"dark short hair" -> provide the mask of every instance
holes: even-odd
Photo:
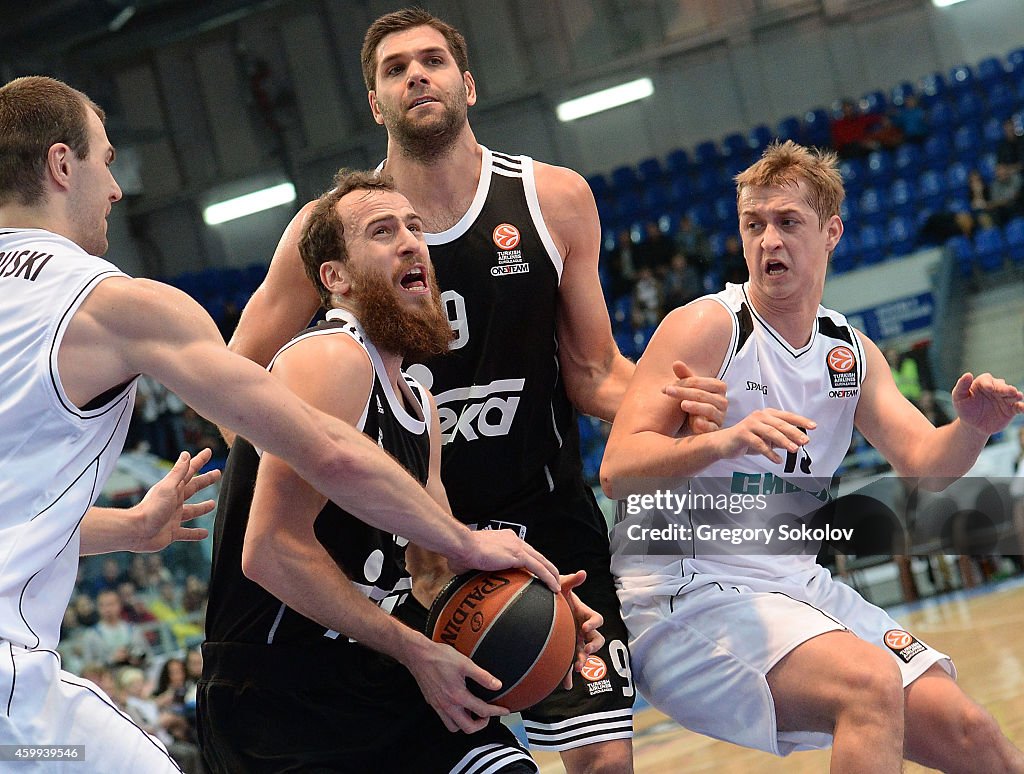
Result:
[[[455,28],[420,7],[411,7],[384,15],[373,22],[366,32],[361,52],[361,61],[364,80],[368,92],[376,89],[377,48],[382,40],[388,35],[421,26],[432,27],[444,36],[449,51],[461,72],[468,72],[468,54],[466,41],[463,35]]]
[[[88,96],[58,80],[43,76],[28,76],[15,79],[0,88],[0,205],[14,201],[26,206],[37,204],[45,194],[44,179],[49,149],[55,144],[63,143],[69,146],[80,160],[86,158],[89,152],[89,136],[86,111],[91,109],[103,122],[106,115]]]
[[[334,176],[332,189],[320,196],[303,225],[298,247],[306,273],[319,294],[323,308],[331,309],[331,294],[321,280],[320,267],[328,261],[336,260],[345,263],[348,259],[343,222],[336,210],[337,203],[347,194],[355,190],[378,191],[397,191],[391,177],[373,172],[342,168]]]

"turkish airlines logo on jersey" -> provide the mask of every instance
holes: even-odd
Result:
[[[492,234],[492,238],[495,245],[501,250],[513,250],[519,245],[520,239],[520,232],[515,226],[507,223],[503,223],[494,228]]]
[[[849,347],[840,345],[831,349],[826,356],[826,364],[828,368],[833,389],[844,388],[853,388],[858,386],[858,377],[856,371],[856,357],[854,353]]]

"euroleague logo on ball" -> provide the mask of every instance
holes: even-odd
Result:
[[[520,232],[514,225],[507,223],[503,223],[494,228],[492,234],[492,238],[495,245],[502,250],[513,250],[519,245],[520,239]]]
[[[602,679],[606,676],[608,671],[605,663],[598,655],[590,655],[586,660],[580,672],[583,677],[590,682],[594,682]]]
[[[842,346],[836,346],[828,353],[827,358],[828,363],[831,369],[837,372],[844,373],[851,371],[856,363],[854,354],[848,347]]]

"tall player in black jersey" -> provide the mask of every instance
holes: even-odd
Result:
[[[594,199],[583,177],[570,170],[488,150],[478,143],[467,120],[467,108],[476,102],[476,85],[468,69],[465,40],[458,31],[422,10],[406,10],[380,17],[368,30],[361,55],[373,118],[388,130],[388,154],[383,166],[422,217],[454,339],[449,354],[410,369],[435,394],[443,439],[442,477],[456,517],[479,528],[511,528],[550,556],[562,570],[584,568],[588,575],[579,596],[604,616],[606,645],[571,692],[559,692],[523,715],[532,748],[561,751],[568,771],[630,772],[633,690],[626,639],[610,574],[606,524],[581,473],[575,409],[611,421],[634,368],[615,347],[598,277],[600,230]],[[230,347],[260,362],[266,362],[285,337],[305,326],[318,305],[301,270],[296,243],[307,208],[298,214],[282,238],[266,279],[246,308]],[[721,423],[724,387],[709,379],[687,382],[690,401],[683,406],[697,422]]]
[[[412,588],[404,553],[420,567],[437,569],[436,558],[391,533],[368,526],[318,493],[284,462],[240,438],[234,443],[225,477],[215,531],[203,674],[198,695],[201,746],[209,767],[218,772],[271,772],[303,767],[330,771],[535,772],[536,766],[507,729],[488,718],[508,712],[477,699],[466,688],[467,679],[495,688],[498,681],[452,648],[435,643],[386,614]],[[326,322],[292,340],[271,362],[272,373],[307,402],[356,426],[409,470],[446,511],[447,501],[440,480],[440,435],[436,407],[429,393],[399,369],[404,355],[443,354],[452,335],[439,300],[419,217],[388,181],[367,173],[341,173],[309,217],[299,246],[306,270],[328,311]],[[599,616],[583,609],[578,614],[588,638],[587,653],[600,646]],[[562,579],[569,587],[581,581],[583,573]]]

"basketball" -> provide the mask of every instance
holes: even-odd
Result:
[[[434,641],[451,645],[502,681],[502,687],[496,691],[487,690],[472,680],[468,681],[470,692],[486,701],[516,711],[532,706],[554,691],[571,667],[575,656],[576,636],[575,623],[568,603],[563,595],[554,593],[542,582],[524,569],[486,572],[475,571],[456,576],[442,589],[429,610],[427,633]]]

